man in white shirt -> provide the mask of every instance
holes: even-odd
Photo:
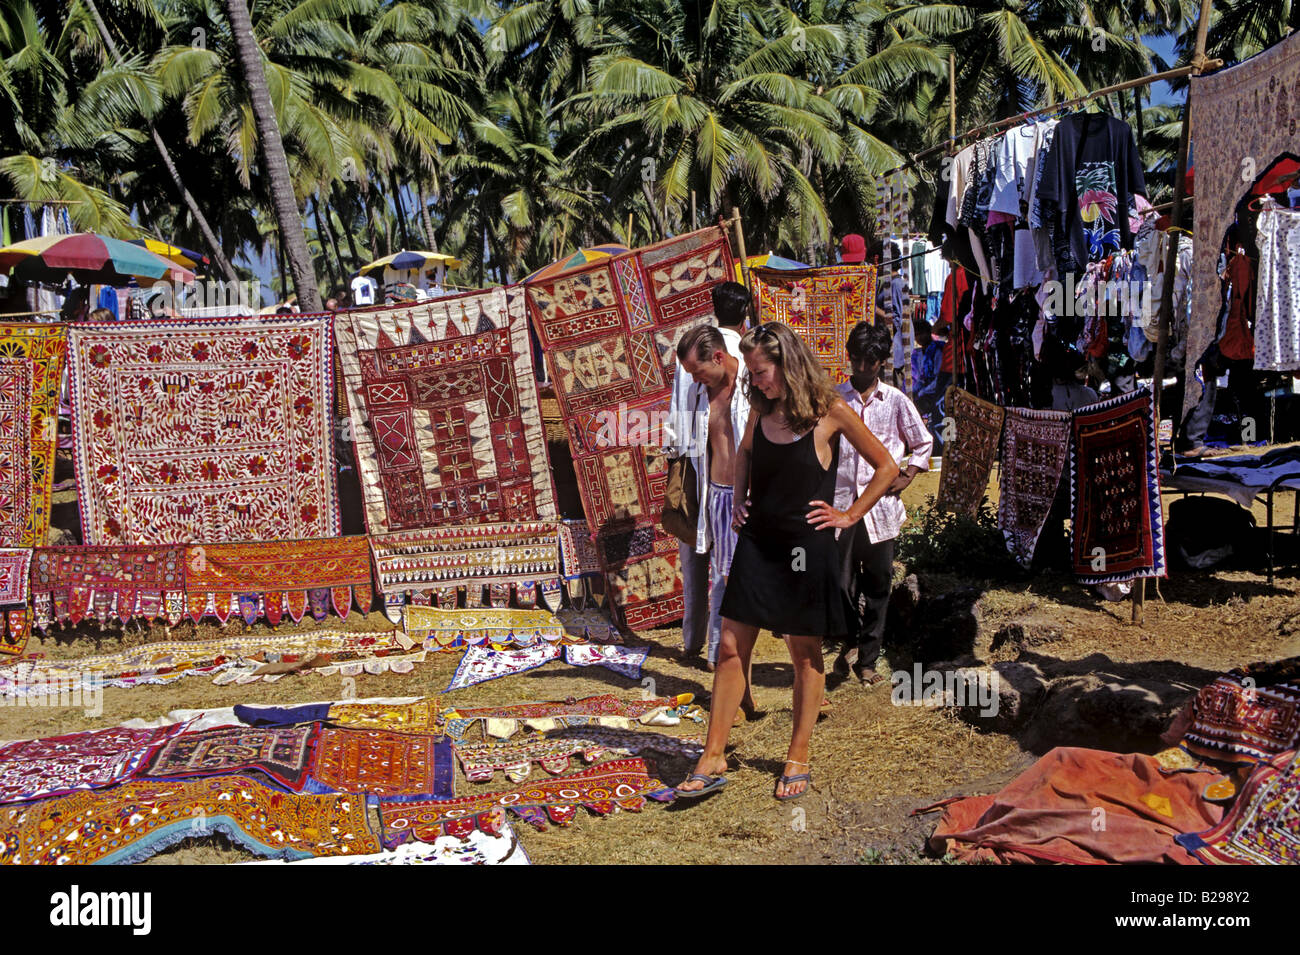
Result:
[[[918,410],[903,392],[881,381],[879,375],[892,350],[889,327],[860,322],[851,330],[846,345],[852,378],[838,387],[839,393],[900,465],[900,473],[886,494],[857,525],[840,532],[841,583],[860,615],[860,624],[835,663],[838,670],[850,670],[868,689],[886,681],[874,670],[882,647],[885,616],[891,590],[895,541],[907,514],[899,496],[917,474],[928,469],[933,440]],[[845,510],[873,478],[874,470],[845,439],[841,441],[834,507]]]
[[[665,437],[665,452],[669,457],[690,456],[695,467],[700,510],[695,546],[679,543],[679,562],[682,570],[684,597],[683,641],[685,657],[697,657],[706,651],[710,669],[715,662],[721,634],[720,607],[735,536],[731,530],[729,510],[724,526],[727,532],[718,561],[710,560],[715,541],[710,521],[710,501],[720,499],[723,489],[713,490],[712,483],[727,484],[726,495],[731,495],[730,480],[713,480],[711,445],[720,417],[730,423],[733,448],[742,439],[749,408],[743,385],[744,368],[739,347],[742,330],[749,311],[750,297],[744,286],[732,281],[713,287],[712,295],[717,327],[707,326],[721,338],[721,350],[711,338],[704,359],[695,355],[680,361],[674,377],[669,419]],[[731,410],[727,417],[709,414],[723,392]],[[711,390],[706,383],[734,364],[727,380]],[[678,343],[678,356],[695,329],[690,329]],[[700,348],[700,340],[690,338],[691,347]],[[720,576],[714,565],[726,565]],[[730,475],[730,455],[724,465]]]

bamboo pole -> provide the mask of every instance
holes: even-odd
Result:
[[[752,302],[753,290],[747,259],[747,253],[742,223],[738,207],[732,206],[732,222],[735,232],[742,265],[742,275],[746,289],[750,294]],[[757,308],[753,314],[757,315]]]
[[[949,126],[950,140],[955,141],[957,137],[956,85],[955,53],[950,51],[948,59],[950,88],[949,89]]]

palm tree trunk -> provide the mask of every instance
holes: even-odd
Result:
[[[347,271],[342,258],[329,206],[323,203],[319,194],[316,199],[318,219],[323,219],[326,233],[337,265],[340,278],[340,285],[346,285]]]
[[[404,248],[413,249],[406,219],[406,213],[402,203],[399,189],[393,170],[389,169],[389,181],[393,194],[394,204]]]
[[[300,308],[310,312],[321,312],[322,304],[307,245],[301,213],[297,205],[290,172],[279,127],[270,98],[260,51],[256,41],[246,0],[222,0],[230,25],[256,124],[262,153],[264,170],[268,178],[277,222],[282,235]]]
[[[340,223],[343,227],[342,230],[350,252],[352,268],[355,270],[365,263],[362,262],[355,240],[352,229],[340,218]],[[334,207],[337,209],[345,207],[336,193],[333,193],[334,199]]]
[[[199,229],[216,265],[228,282],[239,282],[239,276],[230,260],[226,256],[214,231],[186,186],[166,145],[151,119],[146,119],[150,135],[167,171],[183,202]],[[94,1],[86,0],[85,4],[95,22],[97,30],[110,53],[120,66],[122,58]]]
[[[417,178],[417,197],[420,208],[421,223],[425,233],[426,249],[435,252],[439,251],[430,215],[429,215],[427,199],[421,182]]]
[[[317,240],[321,250],[322,256],[331,290],[337,287],[338,283],[329,255],[329,251],[326,246],[327,239],[321,214],[320,204],[318,200],[313,203],[313,212],[316,222]]]

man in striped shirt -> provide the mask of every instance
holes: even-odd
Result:
[[[891,330],[886,326],[860,322],[851,330],[846,345],[852,375],[849,381],[837,387],[841,395],[900,465],[900,473],[885,496],[856,525],[840,532],[841,583],[861,617],[859,626],[836,661],[836,670],[852,672],[869,689],[886,681],[875,669],[881,651],[886,611],[891,590],[895,541],[907,516],[900,495],[917,474],[928,469],[933,440],[915,405],[902,391],[880,380],[880,372],[891,353]],[[845,439],[841,441],[834,507],[844,509],[862,493],[875,471]]]

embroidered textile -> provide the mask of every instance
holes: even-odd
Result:
[[[566,519],[559,522],[559,539],[563,576],[570,599],[574,604],[580,606],[587,600],[604,593],[604,583],[598,550],[585,520]]]
[[[329,587],[336,612],[346,618],[354,598],[363,615],[369,613],[372,599],[372,580],[368,539],[364,535],[321,540],[281,541],[229,544],[213,543],[188,545],[185,554],[185,583],[187,611],[196,624],[206,615],[216,615],[223,626],[231,614],[240,612],[236,597],[252,598],[251,620],[244,616],[249,625],[263,615],[273,627],[286,616],[299,623],[308,605],[309,590]],[[319,609],[318,621],[325,618],[326,607]]]
[[[497,650],[482,646],[471,646],[466,649],[456,671],[444,692],[449,692],[479,683],[535,669],[561,657],[560,647],[550,643],[541,643],[537,645],[510,650]]]
[[[0,749],[0,802],[7,803],[36,799],[83,789],[95,789],[113,785],[125,779],[161,745],[184,730],[187,724],[179,723],[164,728],[130,729],[119,727],[11,743]]]
[[[517,591],[551,580],[558,587],[560,571],[556,524],[541,522],[510,522],[403,532],[370,537],[374,564],[388,617],[396,624],[401,621],[400,608],[409,598],[429,603],[436,599],[444,609],[452,609],[459,594],[465,594],[468,607],[482,606],[482,587],[492,584],[511,586]],[[442,603],[443,591],[451,590],[449,608]]]
[[[311,318],[134,323],[130,325],[75,325],[69,333],[74,442],[83,537],[90,544],[284,540],[336,537],[339,531],[331,415],[332,337],[327,317]]]
[[[31,579],[35,625],[44,631],[54,623],[75,625],[92,616],[103,626],[111,616],[125,622],[135,617],[150,619],[164,618],[170,626],[182,620],[184,601],[183,547],[174,546],[115,545],[111,546],[69,546],[36,548],[33,555]]]
[[[556,519],[555,496],[540,414],[531,346],[522,295],[498,288],[398,309],[340,313],[335,321],[348,391],[369,532],[379,533],[485,521]]]
[[[306,783],[313,747],[321,728],[320,724],[311,723],[284,727],[224,727],[183,734],[167,741],[158,747],[135,774],[139,779],[175,779],[233,774],[263,777],[291,791],[300,792]]]
[[[580,805],[602,816],[623,809],[638,812],[644,807],[646,797],[655,794],[668,799],[663,783],[649,775],[644,760],[634,758],[611,761],[565,776],[528,783],[518,789],[449,800],[406,802],[380,801],[384,845],[395,847],[411,840],[428,841],[442,835],[454,835],[472,830],[479,818],[494,811],[506,809],[538,828],[545,829],[547,819],[563,827],[571,823]]]
[[[140,862],[184,840],[221,832],[245,850],[265,857],[297,859],[319,856],[376,854],[382,848],[370,828],[364,799],[351,795],[299,795],[277,791],[248,778],[226,776],[210,779],[175,781],[128,781],[111,790],[82,793],[0,809],[0,864],[127,864]]]
[[[998,522],[1012,557],[1025,568],[1031,563],[1040,534],[1055,500],[1068,457],[1071,417],[1068,412],[1041,411],[1007,407],[1002,438]]]
[[[62,325],[0,323],[0,546],[25,547],[45,545],[48,536],[57,436],[55,428],[63,366],[67,349],[66,331]]]
[[[569,772],[571,756],[580,756],[583,762],[591,764],[609,755],[627,757],[644,751],[654,751],[690,759],[698,759],[704,749],[701,741],[652,733],[614,730],[597,727],[575,727],[544,736],[517,741],[490,741],[478,743],[456,743],[455,752],[467,780],[475,783],[490,782],[499,770],[514,782],[523,782],[530,775],[534,763],[553,776]]]
[[[570,641],[575,642],[621,643],[623,638],[604,610],[594,608],[583,610],[563,608],[555,614],[562,624]]]
[[[237,665],[223,670],[213,681],[214,685],[243,684],[258,682],[272,683],[291,673],[312,674],[325,677],[335,676],[354,677],[364,673],[374,675],[389,673],[404,675],[412,672],[416,663],[424,662],[426,654],[422,647],[411,647],[402,632],[309,631],[305,633],[245,640],[253,648],[242,655]]]
[[[25,652],[31,629],[32,616],[28,608],[30,573],[32,550],[28,548],[0,548],[0,655],[20,655]]]
[[[406,865],[531,865],[530,860],[509,823],[503,822],[497,835],[490,835],[477,829],[462,837],[441,837],[430,843],[419,842],[405,843],[394,850],[358,857],[315,858],[291,862],[280,860],[240,863],[244,865],[352,865],[375,866]]]
[[[688,328],[712,315],[711,288],[731,279],[734,267],[727,236],[716,226],[526,285],[529,304],[566,425],[585,514],[617,608],[630,628],[652,626],[681,617],[683,608],[676,540],[657,526],[667,479],[667,463],[654,436],[658,414],[668,410],[677,339]]]
[[[1300,746],[1300,660],[1293,658],[1272,663],[1256,663],[1229,671],[1199,690],[1191,705],[1192,720],[1181,742],[1182,747],[1193,756],[1218,762],[1245,763],[1267,760],[1284,751]]]
[[[1128,581],[1139,577],[1165,576],[1164,527],[1160,495],[1152,393],[1145,389],[1078,409],[1073,416],[1071,458],[1071,537],[1073,568],[1077,581],[1086,584]]]
[[[432,699],[422,699],[414,702],[394,704],[376,703],[336,703],[330,706],[328,720],[331,725],[353,729],[376,729],[399,733],[443,735],[443,718],[437,701]]]
[[[946,392],[945,405],[955,422],[952,440],[945,443],[938,495],[938,506],[959,514],[975,515],[987,490],[991,468],[998,451],[1004,414],[1003,409],[951,385]]]
[[[877,271],[874,265],[840,265],[823,268],[786,271],[764,268],[751,269],[751,277],[757,296],[760,322],[778,321],[787,325],[805,340],[835,384],[847,381],[850,375],[845,348],[849,332],[860,320],[874,324]]]
[[[564,647],[565,661],[573,666],[600,666],[633,680],[639,680],[642,666],[649,653],[649,647],[631,648],[610,645],[596,646],[585,644],[577,644]]]
[[[334,729],[325,728],[317,741],[311,771],[314,780],[336,791],[392,796],[409,795],[429,795],[449,799],[453,794],[450,742],[430,736],[400,734],[377,730]]]
[[[1251,157],[1258,168],[1250,175],[1263,174],[1276,157],[1295,152],[1296,136],[1300,123],[1300,34],[1291,34],[1269,48],[1234,67],[1190,78],[1188,121],[1196,132],[1196,210],[1193,247],[1194,275],[1198,277],[1193,285],[1184,361],[1186,386],[1181,417],[1185,419],[1202,397],[1203,389],[1196,365],[1215,338],[1220,310],[1220,283],[1214,280],[1218,255],[1228,227],[1233,223],[1237,204],[1252,187],[1249,179],[1243,181],[1243,157]]]
[[[1294,750],[1277,755],[1254,770],[1231,809],[1217,825],[1204,832],[1177,836],[1177,840],[1205,864],[1300,864],[1300,766]]]
[[[448,610],[410,605],[404,609],[405,633],[414,643],[430,650],[453,650],[468,646],[483,646],[499,649],[531,646],[540,642],[552,643],[571,642],[571,638],[555,615],[543,610],[490,609]]]
[[[457,708],[444,712],[441,717],[446,733],[455,740],[464,739],[476,722],[481,720],[488,736],[503,739],[511,738],[522,727],[545,732],[577,726],[597,726],[619,729],[633,729],[637,724],[656,725],[676,725],[681,721],[677,713],[688,711],[694,694],[681,694],[675,697],[621,701],[611,693],[577,700],[530,703],[469,709]]]

